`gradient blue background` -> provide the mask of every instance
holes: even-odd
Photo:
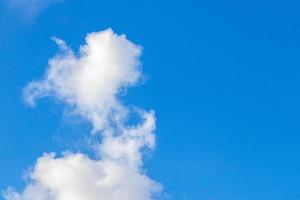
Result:
[[[24,20],[21,15],[6,11],[3,0],[0,4],[0,140],[0,190],[10,185],[20,189],[25,185],[21,177],[29,166],[33,165],[36,159],[45,152],[76,148],[80,136],[76,136],[77,132],[86,128],[66,123],[62,116],[63,110],[62,106],[48,99],[42,100],[35,109],[28,109],[22,101],[21,93],[24,86],[32,79],[41,77],[46,67],[48,59],[56,53],[56,47],[49,37],[56,36],[64,39],[75,49],[84,42],[84,37],[86,33],[111,27],[116,33],[125,33],[129,39],[143,46],[144,50],[142,59],[144,72],[148,78],[145,84],[128,90],[128,95],[123,100],[127,104],[155,110],[157,117],[157,148],[146,160],[146,171],[154,179],[162,183],[166,193],[176,200],[300,200],[300,19],[300,2],[295,0],[253,0],[249,1],[235,0],[215,0],[207,1],[185,0],[128,0],[124,1],[110,0],[68,0],[52,5],[32,20]],[[69,138],[73,144],[68,143]]]

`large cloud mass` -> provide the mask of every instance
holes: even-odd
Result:
[[[160,192],[162,187],[144,174],[142,154],[144,150],[153,148],[155,144],[155,117],[153,111],[144,111],[140,109],[134,111],[122,105],[118,99],[121,91],[137,82],[141,75],[139,58],[142,49],[126,39],[125,35],[116,35],[110,28],[104,31],[88,34],[85,45],[81,46],[77,55],[63,41],[57,38],[53,38],[60,48],[60,52],[49,60],[49,65],[43,80],[31,82],[25,89],[24,94],[25,100],[29,105],[34,106],[37,99],[46,96],[51,96],[65,103],[67,107],[73,111],[72,113],[81,117],[93,125],[93,134],[89,137],[94,137],[95,134],[102,133],[102,139],[96,146],[94,154],[99,159],[92,159],[87,155],[80,153],[65,152],[62,156],[57,156],[53,153],[47,153],[38,159],[33,169],[28,175],[29,179],[27,185],[22,192],[17,192],[10,188],[4,192],[4,199],[9,200],[152,200],[156,194]],[[133,111],[140,117],[140,124],[128,125],[127,121]]]

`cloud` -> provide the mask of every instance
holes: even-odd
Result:
[[[60,46],[60,53],[49,61],[49,68],[43,80],[30,83],[24,92],[25,100],[29,105],[34,106],[36,99],[45,96],[50,95],[64,102],[70,107],[74,108],[73,111],[88,120],[92,122],[95,130],[100,130],[111,126],[111,123],[118,124],[125,117],[127,110],[119,102],[117,96],[120,91],[125,88],[136,83],[141,74],[139,66],[139,57],[141,52],[141,48],[128,41],[124,35],[119,36],[115,35],[111,29],[98,33],[90,33],[86,38],[86,45],[81,46],[78,56],[61,40],[57,38],[52,38]]]
[[[28,20],[34,18],[51,5],[60,1],[62,0],[4,0],[7,8],[9,12],[17,13]]]
[[[63,152],[62,156],[57,156],[53,153],[47,153],[38,159],[33,169],[28,175],[27,186],[20,193],[11,188],[7,189],[4,193],[5,200],[119,200],[152,200],[162,189],[160,184],[150,179],[143,170],[143,152],[148,149],[153,149],[155,145],[155,116],[153,111],[145,111],[141,109],[132,110],[121,104],[119,97],[123,90],[137,83],[141,75],[141,71],[139,58],[141,54],[141,48],[126,39],[126,35],[117,35],[111,29],[88,34],[85,39],[87,44],[80,46],[79,53],[75,54],[62,39],[52,38],[59,46],[60,52],[49,60],[49,66],[42,80],[32,82],[24,89],[24,98],[29,105],[34,106],[37,99],[47,96],[53,97],[63,102],[72,113],[81,117],[93,125],[93,132],[90,136],[97,141],[94,147],[94,160],[84,153]],[[139,122],[135,124],[128,124],[128,120],[132,114],[140,116]],[[98,134],[102,136],[101,140],[97,142]]]

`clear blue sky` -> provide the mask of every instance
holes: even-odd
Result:
[[[300,199],[300,33],[300,3],[295,0],[280,1],[276,0],[214,0],[210,1],[182,0],[128,0],[124,1],[110,0],[67,0],[49,5],[33,15],[25,11],[26,7],[13,10],[8,8],[6,0],[1,0],[0,7],[0,156],[0,190],[10,185],[21,188],[25,185],[21,177],[24,172],[43,152],[58,151],[76,146],[67,142],[71,136],[75,144],[79,136],[75,136],[80,126],[69,126],[63,122],[61,106],[48,99],[42,100],[34,110],[24,106],[21,95],[23,86],[34,78],[41,77],[47,65],[47,61],[56,51],[56,46],[50,39],[51,35],[65,39],[75,50],[82,43],[86,33],[105,29],[111,27],[116,33],[125,33],[130,40],[144,47],[142,59],[143,70],[147,77],[146,83],[129,90],[123,102],[148,109],[155,109],[157,118],[157,148],[146,160],[145,167],[149,176],[163,184],[164,190],[175,200],[291,200]]]

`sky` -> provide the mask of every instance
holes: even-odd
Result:
[[[112,199],[149,200],[153,199],[196,200],[291,200],[300,199],[300,78],[300,2],[293,0],[282,1],[274,0],[226,0],[199,1],[193,0],[143,0],[92,0],[88,1],[70,0],[0,0],[0,182],[1,200],[77,200]],[[103,180],[103,173],[112,180],[108,183]],[[100,184],[91,189],[90,183]],[[65,173],[75,169],[75,174]]]

